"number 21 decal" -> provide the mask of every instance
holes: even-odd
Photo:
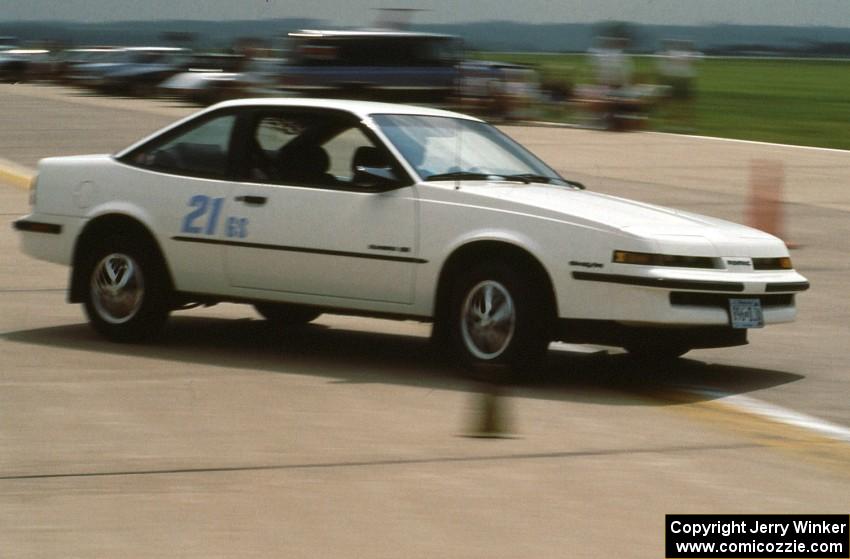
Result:
[[[188,205],[194,209],[185,215],[182,221],[181,232],[199,234],[214,235],[218,226],[221,211],[225,198],[213,198],[201,194],[190,197]],[[226,224],[225,233],[228,237],[234,237],[243,238],[247,236],[248,218],[229,217]]]

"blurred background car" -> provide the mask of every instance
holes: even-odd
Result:
[[[99,82],[101,75],[127,62],[132,56],[132,52],[127,47],[117,47],[92,50],[84,49],[80,54],[72,54],[63,74],[64,81],[69,84],[81,87],[95,87]]]
[[[149,97],[154,95],[157,86],[166,79],[189,68],[192,62],[190,50],[174,47],[150,47],[145,50],[134,52],[129,61],[111,68],[102,74],[97,89],[108,93]]]
[[[113,61],[117,59],[118,55],[124,52],[124,48],[112,46],[90,46],[76,48],[66,49],[57,53],[55,58],[54,81],[60,83],[69,84],[73,83],[73,76],[79,66]]]
[[[278,87],[278,82],[285,60],[280,58],[252,58],[241,55],[206,55],[209,63],[190,67],[188,71],[173,75],[158,86],[158,94],[163,97],[177,98],[204,105],[212,104],[220,101],[242,97],[258,97],[282,94]]]
[[[47,79],[52,75],[54,64],[50,51],[43,49],[12,48],[0,51],[0,82],[16,82],[35,81]]]
[[[8,35],[2,35],[0,38],[0,51],[8,50],[10,49],[17,48],[18,45],[16,37]]]
[[[174,47],[127,47],[102,56],[93,62],[76,65],[69,77],[74,84],[106,93],[130,94],[145,95],[151,93],[156,85],[165,79],[185,69],[190,61],[188,49]]]

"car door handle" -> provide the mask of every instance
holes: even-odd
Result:
[[[265,205],[267,201],[267,197],[263,196],[247,195],[240,195],[235,198],[236,201],[241,202],[248,205]]]

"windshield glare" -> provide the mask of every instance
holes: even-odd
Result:
[[[373,120],[424,181],[432,177],[466,173],[506,177],[526,175],[544,177],[543,181],[562,185],[567,184],[558,174],[518,144],[490,125],[477,121],[446,117],[411,115],[383,115],[373,115]]]

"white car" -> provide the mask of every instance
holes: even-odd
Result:
[[[768,234],[725,221],[591,192],[564,178],[504,134],[476,118],[429,108],[342,100],[258,99],[224,102],[189,117],[113,155],[48,158],[40,161],[31,214],[15,222],[26,254],[72,267],[69,301],[83,304],[94,329],[112,340],[135,341],[158,333],[171,310],[223,301],[253,304],[264,317],[281,324],[305,323],[326,312],[434,321],[434,338],[467,364],[496,363],[522,368],[539,362],[551,340],[621,346],[640,356],[671,358],[693,349],[747,344],[747,329],[795,319],[795,294],[810,287],[805,278],[793,270],[784,242]]]

